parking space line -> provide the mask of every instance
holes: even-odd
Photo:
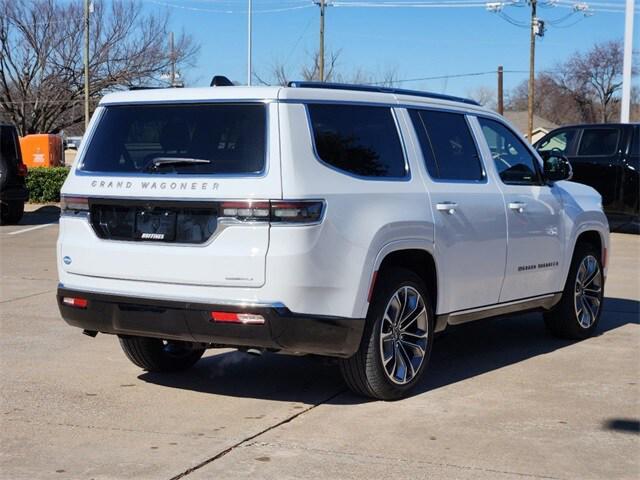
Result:
[[[44,224],[31,227],[24,229],[11,232],[6,235],[15,235],[43,228],[53,225],[57,224],[55,223],[47,223],[49,224]]]

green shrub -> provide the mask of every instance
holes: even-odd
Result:
[[[27,186],[29,190],[29,201],[37,203],[56,202],[60,201],[60,191],[69,171],[68,167],[55,167],[51,168],[39,167],[29,169],[27,177]]]

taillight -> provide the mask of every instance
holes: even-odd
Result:
[[[25,164],[21,162],[19,164],[18,162],[17,175],[21,177],[26,177],[28,173],[28,170]]]
[[[82,309],[86,309],[88,305],[88,300],[83,298],[75,297],[63,297],[62,301],[64,305],[65,305],[76,308]]]
[[[89,202],[87,197],[63,195],[60,203],[62,212],[74,213],[81,212],[89,212]]]
[[[241,313],[217,311],[213,311],[210,315],[212,321],[219,323],[233,323],[247,325],[265,324],[265,320],[262,315],[247,313]]]
[[[302,201],[285,201],[274,200],[270,201],[240,201],[222,202],[220,206],[219,218],[231,218],[243,221],[268,221],[283,224],[287,223],[304,224],[310,224],[320,222],[323,212],[324,202],[320,200]]]

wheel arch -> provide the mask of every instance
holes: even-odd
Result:
[[[389,243],[379,252],[369,279],[368,290],[369,297],[379,276],[387,269],[391,267],[399,267],[406,268],[414,272],[424,280],[428,290],[429,295],[434,307],[434,315],[437,311],[438,291],[438,269],[433,251],[426,247],[423,242],[401,241]],[[367,298],[366,309],[369,305],[369,298]]]

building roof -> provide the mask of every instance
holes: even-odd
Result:
[[[526,136],[528,128],[528,111],[505,111],[504,115],[510,123],[518,129],[522,134]],[[533,121],[533,130],[542,129],[549,131],[559,127],[559,126],[544,118],[534,114]]]

